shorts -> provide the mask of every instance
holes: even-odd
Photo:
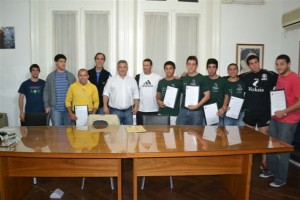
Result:
[[[261,127],[269,126],[271,118],[270,112],[268,111],[261,112],[249,111],[245,111],[245,114],[243,119],[244,123],[253,127],[257,127],[256,126],[260,128]]]

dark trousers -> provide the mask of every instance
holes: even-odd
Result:
[[[143,125],[143,115],[158,115],[158,112],[142,112],[138,111],[136,115],[136,124],[139,125]]]

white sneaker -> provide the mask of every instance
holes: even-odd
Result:
[[[286,182],[279,182],[273,181],[275,182],[272,182],[269,184],[271,187],[278,188],[286,184]]]

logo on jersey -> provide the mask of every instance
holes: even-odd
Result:
[[[254,78],[254,81],[252,85],[254,86],[254,88],[252,87],[248,87],[248,90],[254,92],[264,92],[264,89],[262,88],[256,88],[259,86],[257,86],[259,82],[259,79],[258,78]]]
[[[232,97],[233,94],[233,89],[229,89],[229,92]]]
[[[193,78],[190,84],[191,85],[195,86],[196,84],[195,78],[194,80]]]
[[[219,88],[217,83],[214,83],[214,86],[212,88],[212,92],[218,92]]]
[[[237,93],[239,94],[243,93],[243,89],[240,83],[239,85],[238,83],[237,88]]]
[[[267,74],[262,74],[261,80],[263,81],[267,81],[268,80],[267,75]]]
[[[173,83],[172,82],[171,87],[175,87],[175,84]]]
[[[141,86],[144,87],[153,87],[153,86],[149,80],[148,80]]]

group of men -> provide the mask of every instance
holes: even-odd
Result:
[[[89,114],[115,114],[119,117],[121,124],[128,125],[134,124],[133,115],[136,115],[136,125],[143,125],[143,115],[167,115],[171,117],[171,125],[205,125],[206,123],[203,107],[208,104],[216,103],[219,121],[216,125],[233,125],[240,126],[245,125],[252,128],[257,128],[261,132],[289,143],[293,141],[293,135],[300,118],[300,87],[296,87],[300,82],[300,77],[290,70],[290,58],[286,55],[277,56],[275,64],[277,73],[260,68],[259,59],[256,55],[250,55],[246,61],[251,71],[238,76],[238,66],[234,63],[228,65],[228,77],[221,77],[217,74],[218,62],[214,57],[207,60],[206,68],[209,75],[204,76],[197,72],[198,60],[196,56],[189,56],[186,61],[186,72],[179,78],[174,76],[176,67],[174,62],[168,60],[164,65],[165,78],[152,72],[153,62],[147,58],[143,62],[143,71],[134,78],[127,75],[128,64],[124,59],[117,62],[117,74],[113,77],[104,67],[106,56],[102,53],[97,53],[94,58],[95,62],[95,67],[89,70],[83,69],[78,70],[78,82],[73,74],[66,70],[66,57],[61,54],[56,55],[54,59],[56,67],[54,71],[50,73],[45,81],[38,78],[40,71],[39,66],[35,64],[30,67],[31,78],[23,82],[19,90],[19,102],[21,125],[25,120],[23,108],[25,95],[26,99],[25,113],[36,112],[43,112],[50,113],[52,125],[57,126],[75,124],[77,117],[74,111],[74,105],[87,105]],[[276,177],[270,186],[279,187],[285,184],[287,176],[289,153],[269,154],[261,160],[263,171],[261,178]],[[276,111],[274,116],[271,116],[270,93],[272,89],[284,89],[287,106],[284,110]],[[245,100],[237,120],[226,116],[226,112],[230,109],[229,104],[231,97],[237,97]],[[168,89],[176,88],[176,98],[173,106],[168,106],[164,100]],[[186,93],[191,88],[196,89],[195,103],[190,104],[189,98],[191,94]]]

